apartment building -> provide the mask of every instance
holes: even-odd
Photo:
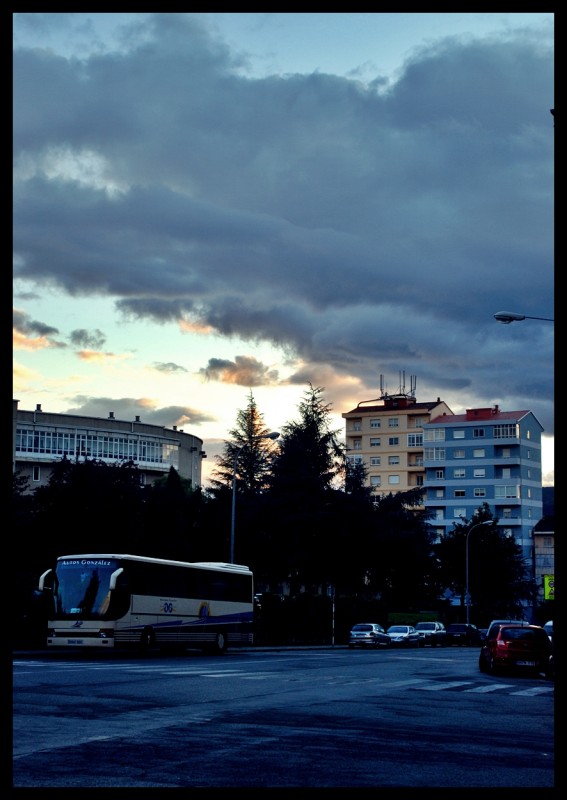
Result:
[[[521,546],[524,558],[532,562],[534,549],[533,530],[542,516],[541,424],[531,411],[503,411],[496,405],[492,407],[468,409],[464,415],[444,414],[433,416],[423,426],[425,481],[425,507],[431,516],[430,521],[440,536],[453,529],[454,524],[472,519],[477,509],[487,503],[502,532],[515,538],[516,542]]]
[[[410,390],[406,393],[405,380],[401,377],[398,392],[391,394],[384,391],[383,375],[381,378],[381,393],[379,398],[360,402],[355,409],[341,414],[345,421],[345,439],[347,450],[347,460],[352,464],[363,464],[366,468],[369,484],[377,495],[401,492],[423,486],[425,479],[423,440],[423,427],[431,418],[452,415],[450,408],[439,398],[431,402],[417,402],[415,395],[415,376],[411,377]]]
[[[18,409],[19,400],[13,400],[13,471],[29,477],[31,490],[47,483],[54,463],[65,457],[73,460],[94,459],[112,463],[132,460],[137,464],[142,484],[150,484],[167,475],[172,465],[181,477],[190,480],[193,487],[201,486],[201,464],[206,455],[203,449],[203,440],[174,426],[170,429],[163,426],[145,423],[137,416],[132,420],[117,420],[112,411],[104,418],[45,412],[38,404],[34,411]]]

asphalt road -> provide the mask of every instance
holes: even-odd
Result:
[[[154,655],[147,658],[109,654],[94,657],[77,653],[16,654],[14,658],[13,704],[13,788],[207,788],[464,788],[552,789],[555,785],[554,681],[522,675],[485,676],[478,669],[478,648],[424,648],[417,650],[359,651],[337,648],[231,650],[222,658],[193,653],[177,656]]]

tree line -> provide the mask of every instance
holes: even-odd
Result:
[[[298,407],[297,419],[284,424],[277,441],[266,437],[270,432],[251,392],[246,407],[238,412],[207,489],[195,487],[172,467],[167,476],[150,485],[142,485],[135,462],[106,463],[95,459],[78,462],[66,457],[55,463],[48,484],[30,491],[28,480],[14,473],[12,522],[15,551],[16,601],[26,611],[39,577],[61,555],[87,553],[128,553],[185,561],[229,561],[232,548],[235,562],[248,565],[254,572],[256,591],[266,593],[263,614],[281,615],[281,596],[303,608],[303,620],[308,619],[306,597],[317,598],[320,606],[332,595],[349,611],[344,626],[360,620],[366,610],[384,624],[394,613],[416,614],[426,609],[438,618],[465,613],[465,538],[474,523],[494,520],[486,502],[478,508],[473,519],[459,523],[439,541],[422,505],[422,489],[376,496],[366,484],[366,467],[349,463],[338,430],[331,429],[331,406],[324,401],[323,388],[309,385]],[[514,537],[504,536],[495,524],[478,527],[469,544],[471,619],[482,627],[492,618],[521,614],[522,603],[532,603],[536,587]]]

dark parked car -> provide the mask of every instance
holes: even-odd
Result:
[[[493,674],[499,670],[510,669],[520,669],[533,674],[543,673],[551,678],[549,658],[552,653],[552,646],[549,638],[543,627],[529,624],[502,624],[496,627],[492,625],[490,637],[482,646],[479,657],[479,671]]]
[[[405,625],[394,625],[387,628],[387,633],[391,640],[392,645],[407,647],[421,647],[424,643],[424,639],[418,631],[413,626]]]
[[[453,623],[448,626],[446,630],[446,644],[449,645],[476,646],[480,646],[484,640],[482,634],[475,625],[467,623]]]
[[[442,646],[446,644],[446,631],[442,622],[418,622],[415,627],[417,631],[421,634],[424,640],[424,644],[428,644],[432,646]]]
[[[349,648],[360,647],[371,647],[375,648],[379,646],[390,647],[392,643],[390,638],[381,625],[374,623],[360,623],[353,626],[350,632],[348,644]]]

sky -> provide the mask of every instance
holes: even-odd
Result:
[[[554,122],[554,15],[550,13],[249,13],[13,13],[13,397],[26,409],[127,419],[180,428],[204,441],[203,481],[206,485],[240,412],[252,396],[269,431],[299,419],[298,407],[310,386],[321,388],[333,428],[344,435],[343,413],[385,392],[409,391],[413,379],[417,402],[445,401],[454,413],[497,405],[504,411],[531,410],[542,425],[543,485],[554,486]],[[505,326],[493,318],[503,309],[528,317]]]

